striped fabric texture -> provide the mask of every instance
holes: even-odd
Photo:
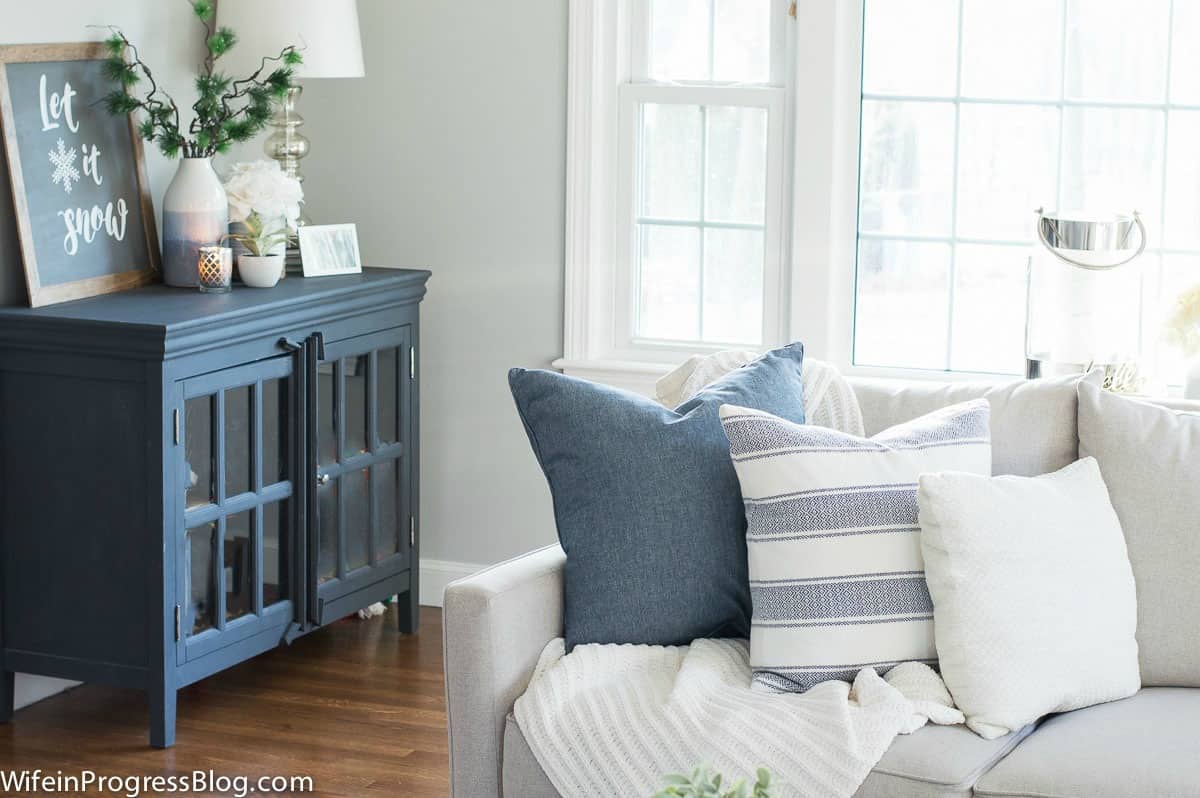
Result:
[[[991,476],[991,454],[988,401],[980,399],[944,408],[865,439],[825,428],[796,424],[763,412],[730,405],[721,406],[721,417],[745,503],[750,584],[753,607],[750,656],[755,689],[800,693],[825,680],[851,680],[861,668],[872,667],[882,674],[899,662],[916,661],[936,666],[932,604],[925,580],[918,525],[917,483],[920,473],[959,471]]]

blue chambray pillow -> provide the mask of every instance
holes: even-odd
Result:
[[[731,404],[762,410],[797,423],[804,423],[801,373],[804,347],[798,342],[773,351],[714,382],[674,411],[640,395],[543,370],[512,369],[508,379],[520,416],[552,492],[558,535],[566,554],[564,627],[567,649],[583,643],[686,644],[699,637],[748,637],[750,609],[743,504],[719,415],[720,405]]]

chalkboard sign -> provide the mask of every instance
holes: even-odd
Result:
[[[152,281],[159,266],[158,243],[140,139],[130,118],[111,116],[101,100],[115,85],[104,75],[104,47],[98,43],[0,46],[0,121],[8,163],[30,304],[37,306],[111,292]]]

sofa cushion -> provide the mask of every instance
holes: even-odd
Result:
[[[1118,396],[1089,385],[1080,385],[1079,429],[1081,454],[1096,457],[1124,532],[1137,587],[1138,623],[1137,629],[1143,685],[1200,687],[1200,591],[1195,582],[1200,569],[1200,415],[1181,413]]]
[[[991,407],[993,474],[1010,474],[1034,476],[1057,470],[1078,458],[1076,385],[1082,380],[1097,382],[1103,374],[1098,370],[1091,374],[1033,380],[1020,380],[997,384],[973,383],[942,383],[855,378],[852,382],[861,407],[866,434],[873,435],[883,429],[949,405],[979,398],[987,399]]]
[[[969,798],[976,780],[1017,745],[1034,727],[994,740],[984,740],[961,726],[941,726],[929,725],[912,734],[898,737],[856,793],[856,798]],[[535,758],[514,716],[510,713],[505,726],[503,760],[504,798],[561,798],[559,794]]]
[[[721,404],[733,403],[767,411],[802,424],[804,420],[801,371],[804,347],[799,342],[773,351],[714,382],[673,411],[639,395],[549,371],[512,369],[509,383],[530,442],[550,486],[559,539],[566,553],[564,630],[568,651],[582,643],[686,644],[699,637],[748,637],[750,606],[742,499],[718,415]]]
[[[1196,730],[1200,712],[1200,690],[1185,688],[1146,688],[1131,698],[1051,717],[1004,759],[979,780],[976,786],[976,796],[1036,798],[1158,798],[1196,796],[1200,781],[1200,733]]]
[[[922,549],[929,592],[933,600],[936,643],[943,680],[972,730],[989,739],[1012,732],[1050,713],[1071,710],[1129,696],[1139,690],[1135,587],[1124,538],[1095,458],[1086,458],[1038,478],[1007,475],[988,477],[956,472],[921,474],[918,494]]]
[[[882,672],[903,661],[935,662],[933,608],[923,575],[916,500],[917,479],[923,472],[953,469],[988,476],[991,464],[987,402],[976,400],[942,409],[884,431],[869,439],[818,427],[794,424],[766,413],[726,404],[720,412],[746,506],[748,553],[753,614],[750,648],[754,689],[801,692],[828,680],[851,681],[864,666]]]
[[[985,740],[962,726],[945,726],[927,725],[913,734],[898,736],[856,793],[856,798],[955,798],[972,795],[972,789],[977,780],[1018,745],[1034,729],[1032,725],[1012,734],[992,740]]]

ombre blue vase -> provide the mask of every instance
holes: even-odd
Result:
[[[164,196],[162,234],[164,283],[178,287],[194,287],[199,284],[198,273],[199,247],[220,244],[228,231],[228,204],[224,189],[212,166],[211,159],[206,157],[188,157],[181,160],[179,167]]]

